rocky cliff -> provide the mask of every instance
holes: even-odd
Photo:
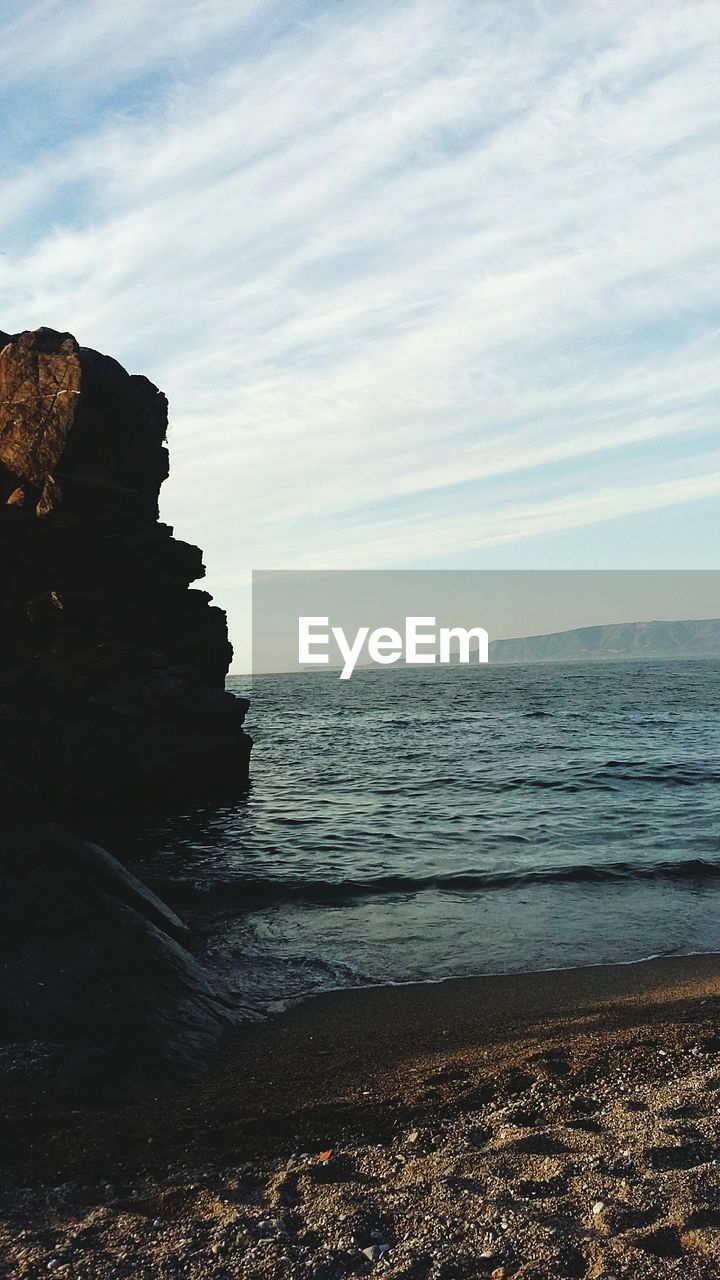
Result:
[[[146,378],[128,375],[114,360],[79,346],[72,336],[45,329],[13,336],[0,334],[0,972],[0,1044],[42,1041],[53,1046],[57,1086],[79,1101],[187,1069],[203,1059],[236,1012],[190,951],[188,931],[172,911],[105,851],[56,822],[78,815],[86,832],[109,812],[137,805],[169,807],[240,790],[246,784],[251,741],[241,728],[248,704],[223,690],[231,654],[224,613],[190,584],[204,576],[201,552],[158,521],[158,491],[168,472],[166,399]]]
[[[0,724],[0,799],[23,806],[22,786],[33,788],[42,801],[71,812],[134,802],[183,803],[242,786],[247,780],[251,741],[242,728],[247,703],[224,692],[224,681],[231,655],[225,616],[207,593],[189,586],[205,575],[200,549],[174,538],[172,529],[158,521],[158,491],[168,473],[167,400],[147,378],[128,374],[115,360],[80,346],[72,335],[42,329],[13,336],[0,333]]]

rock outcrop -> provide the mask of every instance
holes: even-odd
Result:
[[[10,337],[0,333],[0,969],[0,1042],[39,1040],[55,1047],[61,1090],[80,1101],[187,1069],[204,1058],[233,1017],[230,1006],[188,949],[188,930],[175,914],[111,855],[52,820],[74,814],[87,830],[118,808],[203,802],[241,789],[247,782],[251,739],[242,731],[247,702],[224,692],[230,654],[225,615],[192,583],[205,574],[200,550],[181,541],[158,518],[158,491],[168,472],[167,401],[146,378],[128,375],[114,360],[79,346],[73,336],[43,329]]]
[[[41,1041],[55,1046],[56,1086],[77,1101],[106,1100],[115,1093],[125,1094],[129,1086],[163,1080],[197,1066],[214,1047],[221,1031],[233,1021],[231,1007],[187,949],[188,930],[172,911],[105,851],[54,824],[36,824],[4,831],[0,840],[0,1042]]]
[[[166,398],[147,378],[128,374],[115,360],[80,346],[71,335],[42,329],[13,336],[0,334],[0,723],[0,792],[10,787],[14,804],[27,786],[55,811],[74,812],[134,803],[187,803],[240,787],[247,781],[251,741],[242,728],[247,703],[225,692],[224,682],[231,656],[225,616],[207,593],[189,586],[205,574],[200,549],[174,538],[172,529],[158,521],[158,493],[168,470]]]

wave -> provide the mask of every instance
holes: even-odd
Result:
[[[619,783],[652,783],[664,786],[694,787],[720,783],[720,770],[688,764],[662,763],[649,766],[646,762],[610,760],[593,769],[577,769],[567,776],[518,776],[489,782],[488,788],[499,793],[527,789],[551,790],[565,792],[618,790]]]
[[[720,861],[694,858],[647,863],[620,861],[599,865],[578,865],[541,867],[522,871],[494,871],[469,870],[418,876],[395,874],[347,880],[285,878],[234,878],[200,881],[169,880],[153,886],[177,903],[180,898],[187,906],[205,904],[255,907],[263,903],[298,901],[303,902],[335,902],[375,896],[409,896],[428,891],[460,893],[474,893],[505,889],[526,888],[533,885],[608,885],[650,881],[701,882],[720,880]]]

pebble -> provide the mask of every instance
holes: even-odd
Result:
[[[149,1225],[152,1247],[169,1247],[168,1275],[181,1280],[203,1264],[209,1276],[227,1277],[230,1270],[246,1278],[270,1273],[278,1279],[337,1280],[342,1275],[390,1276],[422,1252],[437,1272],[453,1266],[456,1253],[465,1249],[485,1280],[510,1280],[525,1269],[509,1249],[522,1248],[525,1267],[539,1267],[565,1243],[563,1227],[534,1217],[535,1195],[513,1197],[507,1207],[504,1153],[495,1151],[486,1134],[516,1136],[516,1127],[498,1129],[502,1109],[489,1104],[480,1111],[446,1123],[417,1116],[424,1129],[408,1131],[401,1121],[392,1143],[356,1147],[356,1138],[337,1133],[341,1148],[330,1149],[328,1136],[308,1153],[299,1153],[299,1139],[276,1163],[270,1159],[226,1172],[226,1192],[215,1192],[227,1209],[244,1215],[221,1214],[222,1226],[203,1222],[202,1228],[194,1224],[192,1207],[177,1217],[147,1219],[143,1232],[125,1220],[127,1198],[145,1195],[144,1187],[108,1186],[107,1191],[123,1197],[117,1209],[109,1208],[96,1188],[52,1188],[56,1201],[71,1196],[89,1199],[97,1216],[92,1228],[108,1232],[109,1250],[117,1247],[111,1231],[116,1217],[122,1228],[121,1252],[113,1254],[116,1280],[151,1280],[151,1271],[127,1248],[141,1249]],[[652,1112],[646,1120],[641,1113],[630,1123],[622,1116],[611,1147],[600,1156],[582,1150],[569,1157],[535,1155],[531,1172],[554,1194],[556,1174],[584,1175],[572,1191],[574,1220],[586,1223],[586,1236],[596,1236],[618,1202],[605,1176],[610,1172],[623,1204],[639,1179],[652,1174],[630,1172],[654,1133]],[[282,1212],[287,1202],[266,1194],[253,1182],[251,1197],[237,1177],[251,1170],[265,1180],[278,1172],[282,1189],[284,1168],[316,1174],[298,1185],[299,1204],[286,1219],[258,1215]],[[84,1280],[92,1280],[92,1271],[59,1255],[63,1242],[49,1239],[44,1258],[30,1257],[24,1244],[36,1245],[31,1232],[22,1230],[15,1236],[22,1266],[33,1265],[32,1275],[39,1277],[44,1269],[59,1279],[75,1269]],[[483,1119],[485,1148],[472,1191],[458,1175],[466,1170],[455,1157],[476,1146],[472,1136],[479,1114]],[[615,1251],[620,1249],[613,1232],[603,1244],[604,1280],[617,1280]],[[635,1080],[620,1089],[623,1110],[644,1095]],[[369,1170],[378,1186],[354,1187],[356,1163]],[[428,1198],[436,1180],[453,1192],[454,1204]],[[606,1091],[593,1094],[584,1089],[582,1098],[604,1099],[612,1132],[612,1104]],[[397,1222],[397,1237],[377,1224],[384,1210]],[[314,1186],[329,1181],[318,1166],[327,1163],[339,1175],[330,1188]],[[408,1176],[421,1157],[428,1186]],[[205,1184],[189,1184],[190,1169],[182,1171],[182,1187],[193,1193]],[[611,1194],[611,1202],[588,1200],[592,1191]],[[682,1140],[668,1127],[668,1140],[679,1146]],[[700,1088],[706,1088],[705,1075],[694,1068]],[[404,1153],[405,1145],[418,1145],[418,1155]],[[91,1235],[83,1248],[98,1248]],[[437,1148],[437,1157],[424,1154]]]
[[[386,1254],[390,1252],[391,1246],[387,1243],[382,1243],[371,1245],[364,1248],[360,1251],[369,1261],[373,1262],[377,1261]]]

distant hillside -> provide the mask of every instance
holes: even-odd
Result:
[[[703,620],[655,621],[600,625],[523,638],[494,640],[489,645],[489,661],[509,663],[555,661],[680,658],[720,658],[720,619]]]

